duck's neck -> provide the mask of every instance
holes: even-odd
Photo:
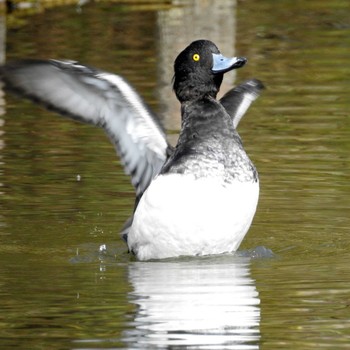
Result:
[[[190,75],[182,78],[175,76],[174,81],[173,88],[178,99],[182,103],[189,101],[198,100],[209,96],[215,99],[219,90],[220,86],[222,82],[223,76],[219,74],[208,77],[208,79],[204,79],[194,74],[193,75],[189,74]]]
[[[199,98],[195,100],[182,102],[181,105],[182,131],[187,130],[196,129],[200,129],[205,126],[205,128],[209,127],[210,128],[206,131],[209,132],[205,138],[209,136],[211,130],[230,130],[230,133],[233,129],[232,121],[230,117],[220,103],[216,99],[216,98],[210,95],[206,95]]]

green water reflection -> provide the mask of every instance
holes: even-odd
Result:
[[[248,65],[237,72],[236,82],[252,77],[262,79],[268,88],[253,106],[239,128],[245,147],[259,170],[261,182],[261,195],[257,215],[242,248],[250,248],[262,245],[272,249],[278,256],[274,259],[258,259],[248,262],[232,260],[220,262],[232,272],[232,286],[226,278],[222,280],[231,288],[237,282],[254,290],[255,306],[259,298],[259,315],[248,327],[258,338],[239,338],[241,343],[231,340],[223,346],[222,331],[217,338],[219,348],[236,349],[240,344],[252,349],[346,349],[350,343],[349,302],[350,297],[349,236],[350,216],[349,154],[350,112],[350,22],[348,1],[252,1],[233,1],[191,1],[185,6],[172,6],[167,2],[141,8],[122,3],[88,3],[78,13],[75,6],[54,9],[31,16],[24,26],[7,30],[7,58],[32,57],[70,58],[122,74],[131,81],[154,109],[168,111],[165,119],[168,129],[176,130],[178,105],[167,105],[171,92],[172,56],[183,47],[183,41],[205,35],[228,44],[221,51],[235,50],[237,54],[250,58]],[[4,349],[155,348],[140,341],[140,337],[159,340],[158,348],[213,348],[213,344],[207,346],[190,343],[198,332],[183,332],[187,337],[174,345],[171,331],[165,335],[141,320],[150,316],[148,309],[160,316],[145,300],[159,297],[164,270],[171,282],[185,276],[187,261],[164,265],[156,273],[153,264],[141,265],[140,271],[160,288],[151,291],[135,277],[136,265],[117,234],[133,208],[134,193],[103,131],[63,119],[10,96],[6,96],[6,113],[2,116],[0,192],[0,343]],[[210,273],[214,262],[208,259],[200,268]],[[222,292],[216,279],[212,281],[218,289],[213,296]],[[107,252],[98,252],[101,244],[107,244]],[[192,286],[194,276],[189,274],[188,287]],[[165,301],[162,310],[171,310]],[[205,292],[198,290],[198,301]],[[209,335],[204,341],[214,341]]]

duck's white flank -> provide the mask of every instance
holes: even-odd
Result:
[[[135,212],[133,223],[128,236],[128,246],[136,255],[139,260],[157,259],[185,255],[205,255],[236,251],[250,226],[256,210],[259,194],[259,183],[236,182],[223,186],[219,179],[208,178],[196,179],[191,175],[175,174],[159,175],[151,184],[144,194]]]

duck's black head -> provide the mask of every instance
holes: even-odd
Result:
[[[174,64],[174,71],[175,71],[173,88],[179,101],[182,102],[193,100],[207,96],[211,96],[215,98],[221,85],[224,73],[236,68],[242,67],[248,61],[243,57],[239,57],[227,58],[222,55],[216,45],[210,41],[206,40],[198,40],[193,42],[180,53],[177,57]]]

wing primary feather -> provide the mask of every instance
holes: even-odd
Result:
[[[241,119],[244,115],[250,106],[252,102],[258,98],[262,90],[265,88],[262,82],[256,79],[250,79],[230,90],[220,99],[221,103],[232,118],[233,124],[236,129]]]

